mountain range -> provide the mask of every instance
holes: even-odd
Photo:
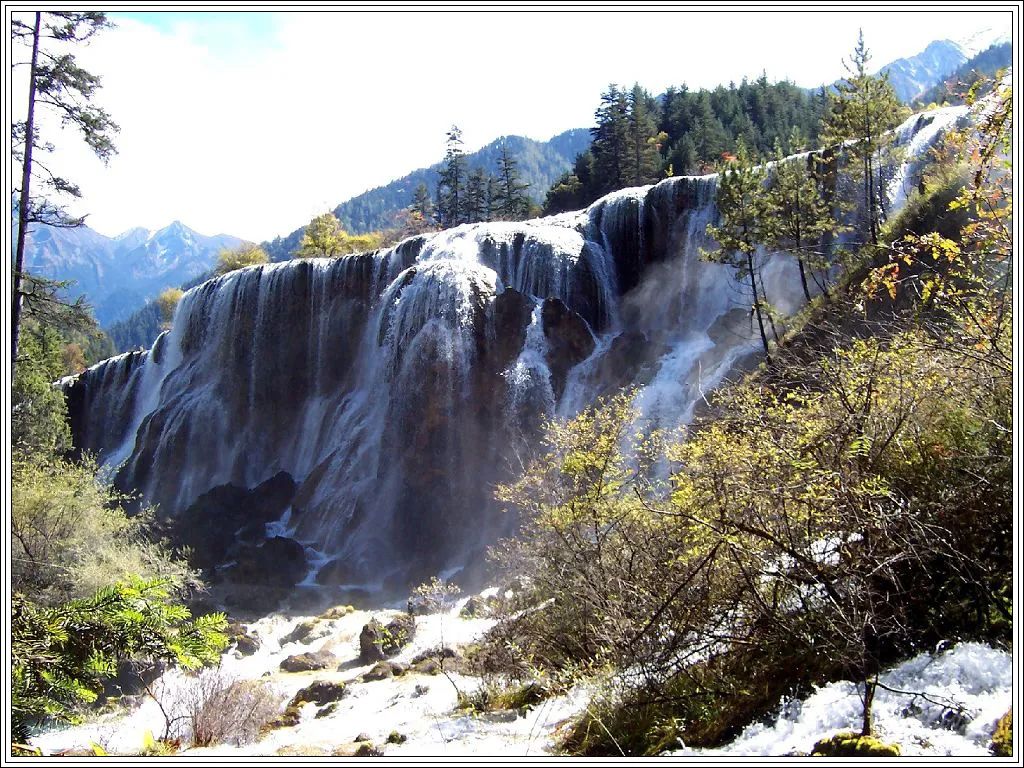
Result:
[[[179,285],[208,271],[222,249],[236,247],[244,242],[239,238],[225,234],[206,236],[191,229],[178,220],[161,229],[152,231],[139,227],[130,229],[114,237],[108,237],[86,226],[70,229],[38,225],[30,231],[27,241],[25,267],[29,273],[49,279],[75,281],[65,292],[72,299],[84,295],[93,308],[98,323],[103,327],[128,316],[167,287]]]
[[[998,34],[993,30],[985,30],[961,41],[941,40],[931,42],[923,51],[912,57],[898,59],[882,67],[878,72],[887,74],[899,99],[908,105],[919,99],[927,92],[966,64],[978,58],[990,48],[1004,45],[1010,42],[1009,34]]]

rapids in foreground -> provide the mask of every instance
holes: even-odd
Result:
[[[460,708],[459,691],[471,698],[483,683],[480,678],[463,673],[454,662],[443,673],[414,660],[442,646],[462,654],[496,622],[492,618],[467,618],[462,612],[470,598],[462,598],[440,613],[416,616],[414,639],[388,662],[410,668],[400,675],[371,680],[374,664],[360,662],[360,630],[373,616],[387,623],[402,611],[334,611],[335,618],[271,615],[246,625],[247,632],[260,638],[260,648],[248,656],[233,647],[224,655],[220,669],[207,670],[197,677],[170,671],[149,686],[156,696],[123,697],[132,708],[119,709],[76,727],[44,733],[33,741],[46,754],[90,749],[96,744],[109,754],[139,754],[150,735],[161,736],[168,716],[178,716],[206,679],[261,681],[285,701],[317,682],[344,683],[344,695],[335,702],[300,704],[295,722],[268,729],[253,743],[182,749],[185,756],[276,755],[302,756],[382,753],[387,756],[540,756],[554,753],[561,729],[586,708],[597,687],[592,682],[521,708],[478,713]],[[987,756],[994,724],[1012,703],[1012,658],[1008,653],[977,643],[964,643],[918,655],[882,673],[881,683],[906,694],[880,690],[875,705],[877,736],[901,746],[902,754],[913,756]],[[666,754],[681,756],[740,755],[779,755],[808,752],[817,740],[859,724],[859,701],[853,683],[838,681],[821,687],[804,700],[783,700],[771,717],[749,726],[737,739],[717,750],[689,750],[682,745]],[[333,655],[328,669],[285,673],[279,665],[290,656],[325,651]],[[314,624],[305,640],[287,639],[304,621]],[[485,600],[499,591],[493,588],[482,593]],[[191,735],[181,733],[186,746]]]

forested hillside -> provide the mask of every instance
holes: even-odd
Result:
[[[590,142],[586,129],[572,129],[543,142],[519,136],[509,136],[496,139],[479,150],[464,155],[469,169],[479,168],[489,173],[496,173],[503,145],[517,162],[523,184],[528,184],[527,193],[534,202],[541,203],[547,190],[558,176],[571,166],[574,159]],[[439,162],[427,168],[418,169],[399,179],[366,192],[340,204],[333,210],[343,227],[352,234],[391,229],[401,225],[396,216],[412,204],[415,190],[421,184],[425,184],[431,196],[435,193],[443,163]],[[303,229],[262,244],[274,262],[289,258],[301,239]]]
[[[786,142],[796,127],[811,145],[816,141],[818,125],[826,103],[823,91],[812,94],[788,82],[769,83],[765,75],[754,81],[692,92],[684,86],[673,88],[657,99],[639,85],[626,89],[613,84],[601,96],[589,149],[576,158],[573,168],[557,180],[547,195],[544,212],[553,213],[585,207],[602,195],[619,188],[653,183],[667,176],[710,173],[734,150],[741,139],[755,154],[771,155],[777,142]],[[794,152],[804,147],[790,147]]]

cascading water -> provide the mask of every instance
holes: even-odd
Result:
[[[493,500],[493,484],[507,478],[544,414],[570,415],[601,395],[625,386],[638,387],[635,403],[647,424],[671,428],[688,422],[699,399],[759,346],[744,288],[730,267],[701,261],[700,249],[712,247],[705,229],[715,218],[716,176],[669,178],[656,186],[614,192],[583,212],[518,223],[474,224],[406,241],[391,249],[330,260],[301,260],[240,270],[197,286],[182,297],[170,330],[147,352],[121,355],[64,382],[76,446],[98,453],[123,488],[136,490],[168,516],[177,516],[219,486],[253,487],[284,472],[295,480],[294,491],[271,518],[287,517],[270,532],[289,536],[316,550],[320,584],[406,584],[458,564],[512,526]],[[896,132],[909,157],[889,188],[895,206],[906,200],[903,191],[935,138],[965,113],[941,109],[929,119],[914,117]],[[793,258],[764,253],[763,283],[768,301],[785,315],[804,301]]]

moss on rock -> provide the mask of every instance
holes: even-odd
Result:
[[[890,744],[871,736],[863,736],[857,733],[847,731],[838,733],[817,742],[812,749],[812,756],[833,757],[896,757],[901,755],[901,749],[898,744]]]
[[[991,749],[994,755],[1002,757],[1012,757],[1012,709],[1010,709],[1000,718],[996,725],[992,738]]]

